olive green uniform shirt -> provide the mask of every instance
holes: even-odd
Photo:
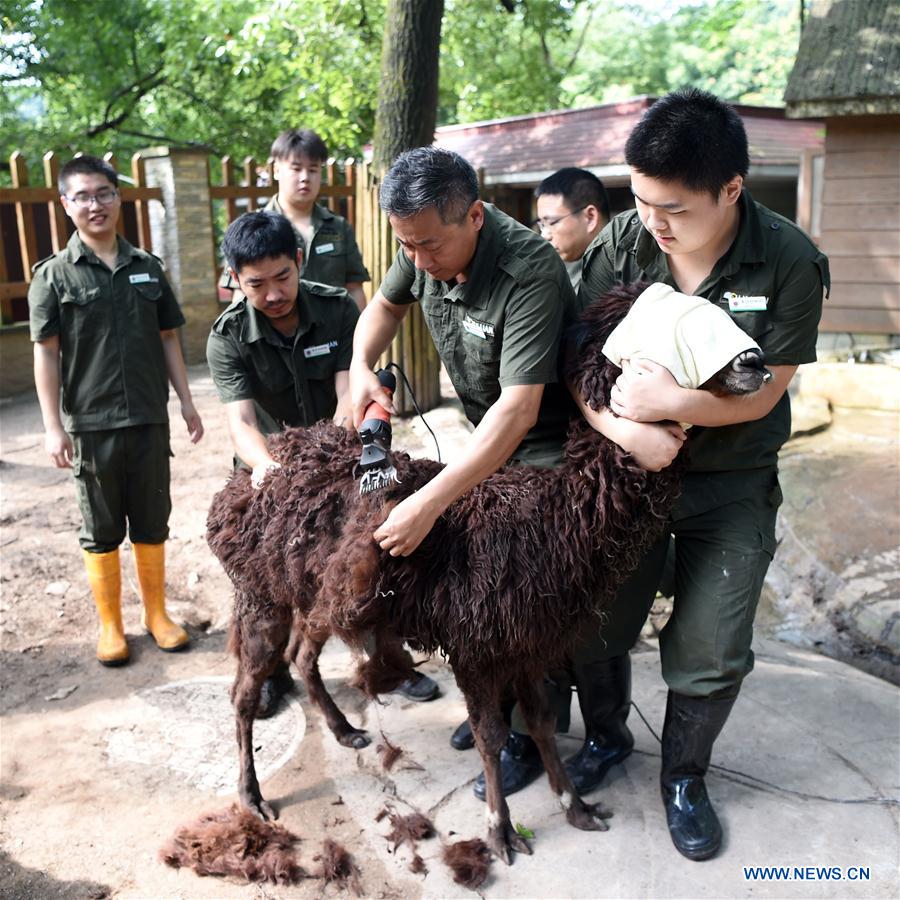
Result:
[[[502,388],[515,385],[546,385],[536,425],[528,432],[513,457],[519,461],[547,465],[558,462],[573,406],[567,391],[558,381],[558,360],[562,331],[575,317],[575,298],[564,265],[548,241],[487,203],[484,220],[466,282],[452,284],[436,280],[414,266],[401,248],[379,289],[388,301],[399,305],[419,301],[431,335],[469,419],[476,426],[499,397]]]
[[[314,231],[311,246],[307,248],[302,233],[295,228],[299,248],[303,251],[301,277],[306,280],[343,288],[346,284],[368,282],[370,276],[364,264],[352,227],[347,220],[317,203],[313,208],[312,223]],[[219,283],[220,287],[240,292],[238,284],[231,276],[226,264]],[[284,215],[276,196],[263,209]]]
[[[817,330],[824,294],[831,287],[827,259],[800,228],[785,218],[754,202],[746,189],[739,200],[740,226],[733,244],[694,293],[724,309],[739,326],[759,343],[770,366],[795,365],[815,361]],[[663,252],[632,210],[617,215],[590,244],[583,259],[583,280],[578,299],[582,305],[602,295],[617,283],[664,282],[678,289]],[[790,434],[790,403],[787,391],[770,413],[757,421],[711,428],[697,427],[691,440],[689,469],[694,472],[744,471],[776,465],[778,451]]]
[[[182,326],[185,321],[159,260],[150,253],[134,247],[119,236],[118,255],[112,272],[83,242],[76,232],[62,251],[36,264],[28,295],[31,341],[40,342],[55,336],[60,337],[62,402],[65,429],[70,432],[97,431],[138,425],[167,423],[168,377],[160,332]]]
[[[266,316],[252,307],[244,296],[234,302],[215,320],[207,344],[207,358],[220,400],[224,403],[253,399],[261,432],[266,435],[278,432],[287,426],[308,426],[333,415],[336,408],[335,373],[349,369],[352,352],[352,335],[360,312],[346,290],[300,280],[298,292],[299,325],[294,337],[286,338],[273,327]]]

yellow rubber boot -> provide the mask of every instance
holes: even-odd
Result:
[[[186,631],[170,619],[165,610],[165,543],[151,544],[133,543],[136,570],[144,608],[141,621],[143,627],[152,634],[159,648],[165,651],[174,651],[186,647],[190,640]]]
[[[118,549],[103,553],[93,553],[83,550],[83,556],[88,578],[100,621],[100,632],[97,647],[96,656],[100,663],[107,666],[118,666],[128,662],[129,652],[125,638],[121,615],[121,575]]]

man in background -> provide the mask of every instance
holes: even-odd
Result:
[[[278,192],[264,209],[284,215],[294,227],[302,257],[300,276],[306,280],[346,289],[360,310],[364,308],[366,301],[362,283],[370,280],[350,224],[343,218],[317,203],[322,181],[322,170],[328,158],[327,147],[319,135],[311,129],[287,130],[278,136],[272,145],[271,154],[274,160],[274,176],[278,184]],[[219,298],[229,302],[238,286],[226,265],[219,283]]]
[[[610,220],[610,211],[607,193],[600,179],[587,170],[567,166],[540,182],[535,191],[538,217],[536,223],[542,236],[549,241],[565,264],[574,290],[578,291],[581,282],[582,258],[589,245]]]

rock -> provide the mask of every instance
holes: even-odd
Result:
[[[829,401],[823,397],[812,395],[801,394],[791,398],[791,438],[814,434],[830,426],[832,419],[831,407]]]
[[[861,604],[855,608],[849,617],[852,629],[862,638],[895,656],[900,657],[900,598],[877,600],[868,604]]]
[[[192,589],[197,587],[201,580],[199,573],[195,571],[193,571],[188,574],[186,581],[188,588]]]
[[[75,685],[61,688],[52,694],[44,697],[45,701],[52,701],[63,700],[77,690],[78,685]]]
[[[810,395],[826,398],[833,406],[861,408],[895,412],[900,411],[900,368],[884,364],[826,363],[815,363],[801,366],[798,372],[798,392],[799,396]]]
[[[62,580],[49,583],[45,589],[45,593],[50,595],[63,597],[67,593],[70,587],[70,582]]]

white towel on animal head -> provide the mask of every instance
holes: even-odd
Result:
[[[760,350],[759,345],[735,324],[726,312],[704,298],[682,294],[664,283],[654,283],[639,296],[626,316],[612,332],[601,350],[614,364],[621,366],[622,360],[644,358],[664,366],[682,387],[696,389],[742,352],[752,349]]]

